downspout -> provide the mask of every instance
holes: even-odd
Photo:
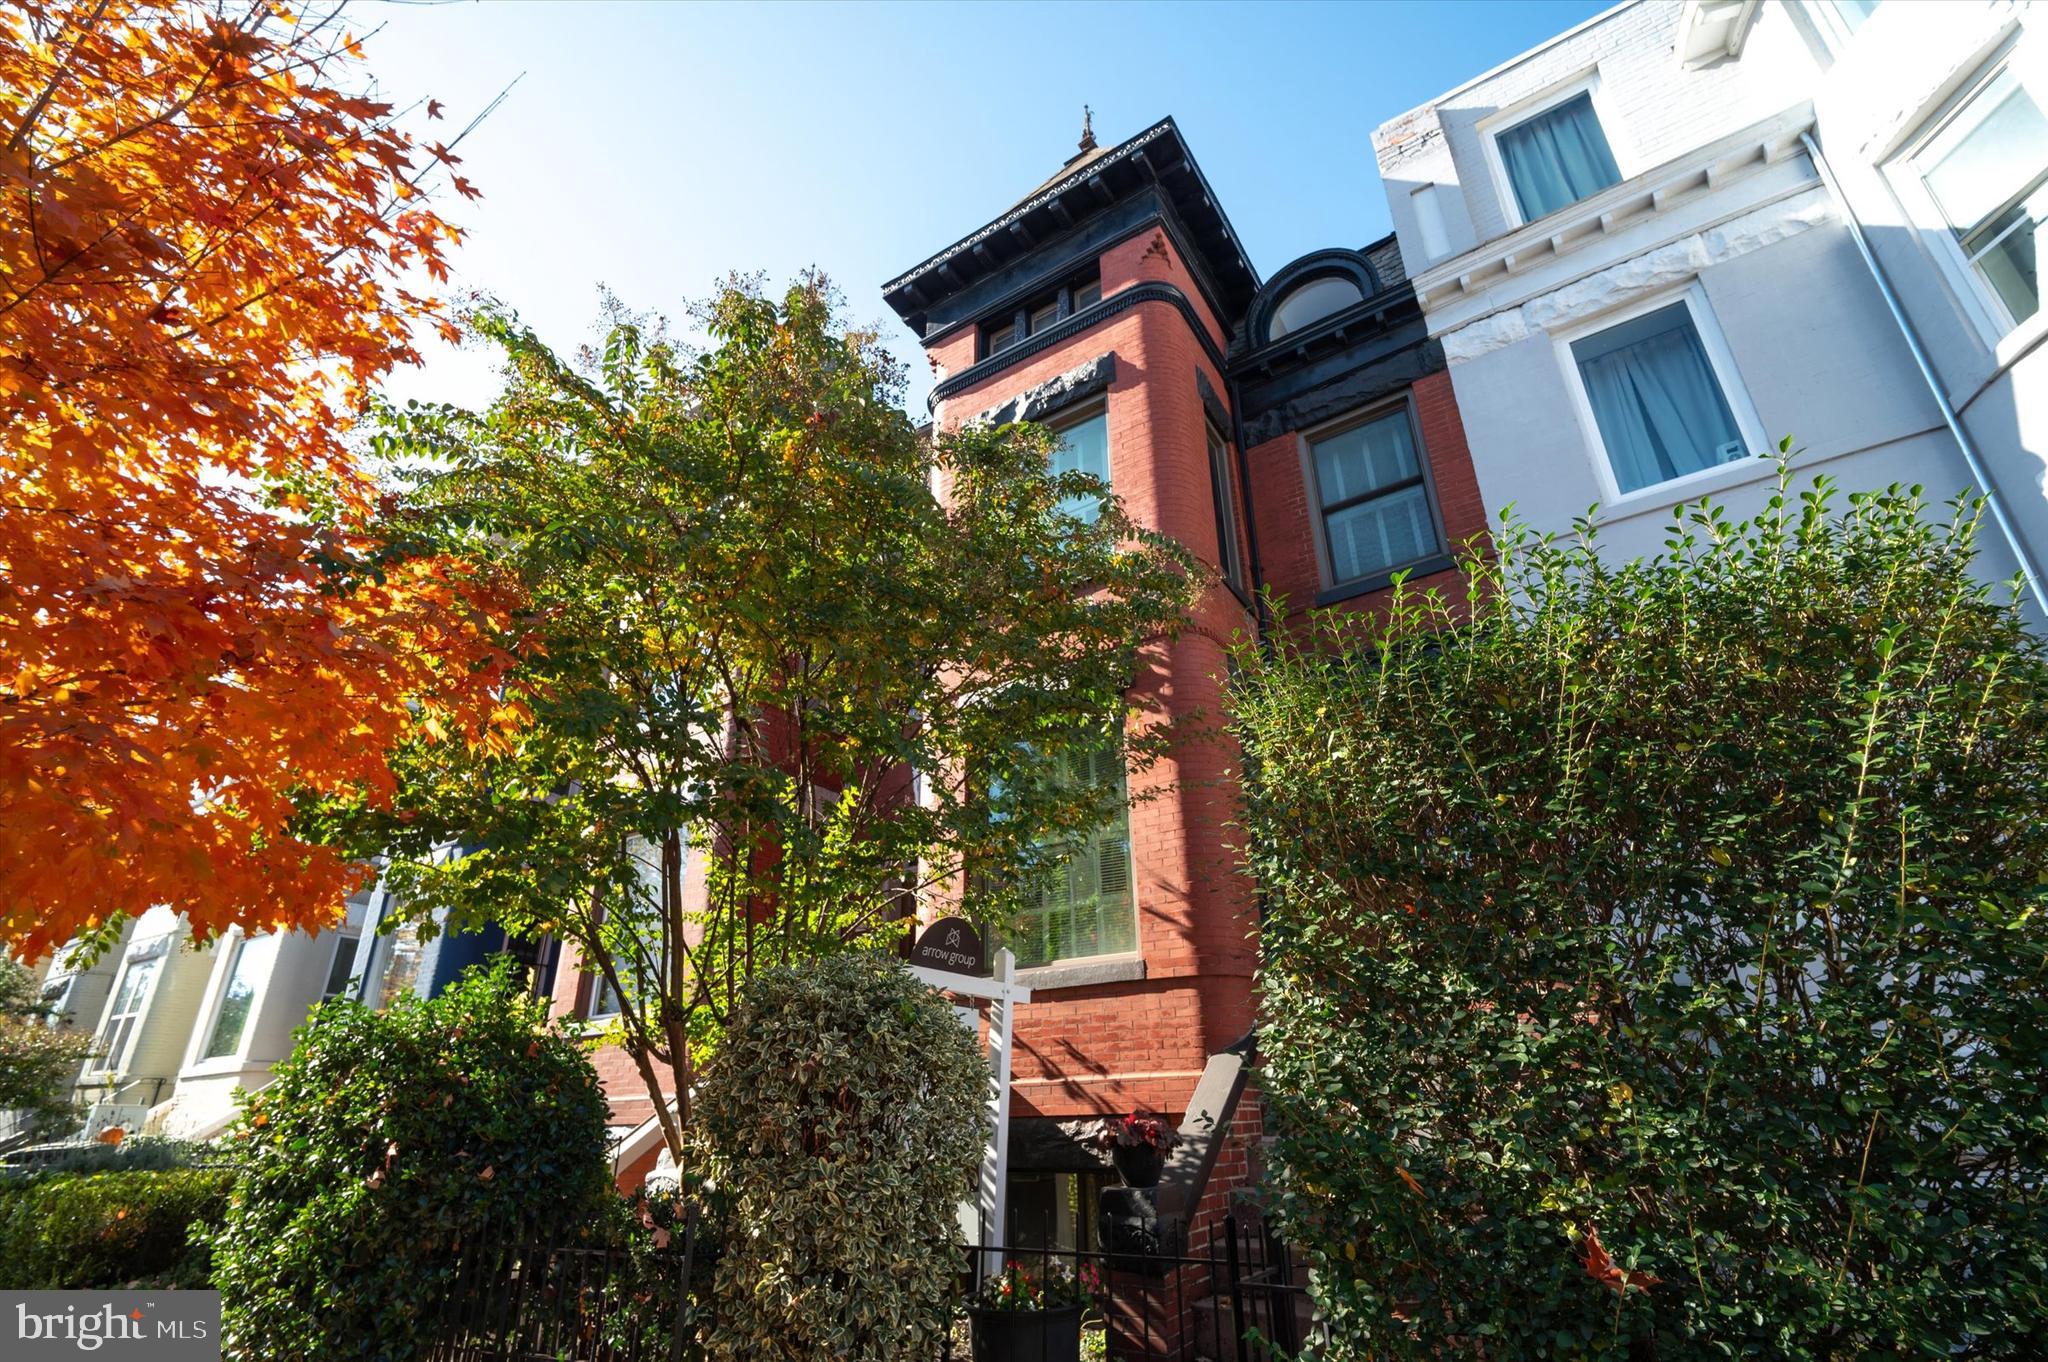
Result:
[[[2019,564],[2036,610],[2048,618],[2048,597],[2034,561],[2009,518],[1995,480],[1945,392],[1926,351],[1878,259],[1874,255],[1863,226],[1810,130],[1801,134],[1801,143],[1841,212],[1859,252],[1907,346],[1928,389],[1982,493],[1999,530]]]

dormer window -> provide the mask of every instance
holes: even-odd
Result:
[[[1595,107],[1593,84],[1589,81],[1566,89],[1534,113],[1494,130],[1491,135],[1499,167],[1522,223],[1532,222],[1619,183],[1623,177]]]
[[[1273,311],[1268,330],[1269,338],[1276,340],[1363,301],[1364,295],[1355,280],[1345,276],[1327,276],[1306,282],[1292,291]]]
[[[1101,293],[1099,274],[1092,271],[1069,280],[1058,288],[1037,296],[1001,318],[983,323],[981,358],[990,358],[1046,330],[1060,321],[1100,301]]]

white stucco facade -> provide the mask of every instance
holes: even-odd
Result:
[[[1790,436],[1799,480],[1824,471],[1849,490],[1918,482],[1935,502],[1979,484],[1858,248],[1850,222],[1860,223],[2036,564],[2048,555],[2048,491],[2040,454],[2048,404],[2033,353],[2048,317],[1995,323],[1949,226],[1914,216],[1914,154],[1954,101],[2004,65],[2039,63],[2027,4],[1885,0],[1852,22],[1829,0],[1633,0],[1379,128],[1374,143],[1401,244],[1433,334],[1443,343],[1484,503],[1546,531],[1593,511],[1607,551],[1623,558],[1658,551],[1674,506],[1708,493],[1742,516],[1770,494],[1770,463],[1745,457],[1646,486],[1624,487],[1601,435],[1573,344],[1652,310],[1684,303],[1747,451],[1761,452]],[[1501,131],[1583,92],[1606,137],[1620,181],[1526,222],[1503,160]],[[1990,532],[1983,540],[1986,575],[2009,576],[2019,560]],[[1838,199],[1807,149],[1810,135],[1841,182]]]

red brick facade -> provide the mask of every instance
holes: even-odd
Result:
[[[1327,599],[1335,609],[1374,609],[1387,589],[1346,593],[1324,567],[1322,514],[1311,498],[1306,433],[1353,415],[1409,403],[1447,553],[1488,531],[1451,385],[1398,270],[1398,258],[1373,265],[1361,251],[1307,256],[1262,290],[1190,160],[1173,161],[1178,135],[1167,122],[1106,153],[1091,152],[990,226],[888,286],[888,300],[922,335],[935,383],[934,426],[944,431],[1114,356],[1108,387],[1081,400],[1105,409],[1111,485],[1135,520],[1176,539],[1213,567],[1221,558],[1207,434],[1212,426],[1230,443],[1239,543],[1262,584],[1286,599],[1282,627]],[[1237,750],[1221,729],[1229,648],[1261,627],[1249,600],[1218,580],[1205,591],[1183,635],[1148,659],[1131,694],[1135,723],[1178,725],[1172,755],[1132,783],[1131,836],[1139,957],[1059,963],[1030,973],[1035,999],[1019,1009],[1013,1065],[1012,1117],[1075,1120],[1144,1107],[1180,1120],[1208,1059],[1245,1036],[1254,1023],[1255,895],[1231,848],[1238,811]],[[1363,297],[1350,322],[1268,339],[1273,294],[1325,270],[1324,255],[1355,260]],[[1256,1179],[1261,1110],[1254,1089],[1239,1107],[1189,1231],[1204,1236],[1235,1190]],[[1062,291],[1055,326],[1014,351],[985,358],[984,331],[1036,306],[1046,282],[1085,277],[1099,270],[1100,301],[1073,309]],[[622,1052],[598,1055],[616,1126],[639,1125],[653,1113],[640,1072]],[[565,951],[557,1011],[576,1011],[588,990]],[[1132,147],[1149,146],[1158,160],[1134,159],[1150,179],[1126,172],[1119,188],[1103,188],[1115,161]],[[624,1184],[653,1164],[659,1141],[640,1140],[620,1167]],[[1438,567],[1416,581],[1461,595],[1456,570]],[[1082,205],[1048,220],[1040,208],[1071,190]],[[1254,419],[1261,435],[1240,457],[1234,442]]]

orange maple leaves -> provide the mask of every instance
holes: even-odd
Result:
[[[388,552],[369,535],[377,492],[346,443],[350,421],[393,365],[415,361],[413,326],[447,324],[433,302],[403,286],[415,268],[439,280],[456,230],[417,203],[412,141],[392,125],[390,108],[337,83],[359,75],[355,44],[325,19],[288,17],[267,0],[237,10],[183,3],[32,3],[0,11],[0,932],[32,954],[115,912],[166,904],[185,911],[201,934],[227,925],[324,924],[362,872],[287,830],[300,792],[386,791],[393,781],[383,755],[416,724],[480,739],[502,715],[493,699],[504,660],[489,645],[507,604],[481,568]]]

